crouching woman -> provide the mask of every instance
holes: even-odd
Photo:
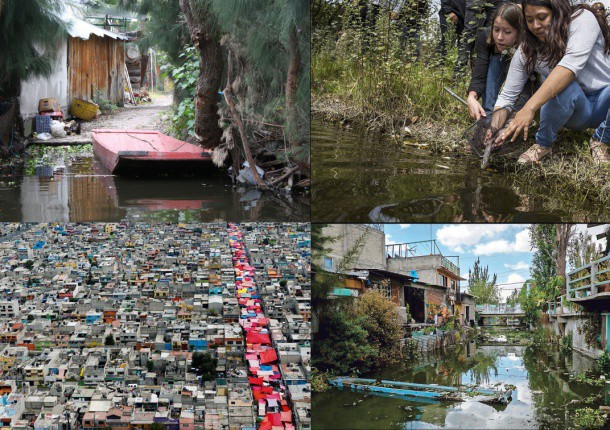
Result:
[[[540,126],[536,136],[536,143],[518,158],[518,163],[522,164],[539,162],[542,158],[551,153],[551,147],[556,142],[558,131],[563,127],[577,130],[596,128],[590,143],[593,159],[597,164],[610,162],[608,147],[610,136],[610,29],[607,22],[594,14],[589,6],[582,4],[571,6],[569,0],[521,0],[526,27],[524,37],[511,63],[504,87],[493,110],[513,106],[533,70],[546,77],[539,88],[500,135],[499,139],[509,139],[513,142],[522,132],[526,140],[528,129],[536,112],[540,109]]]
[[[492,17],[492,24],[490,28],[478,33],[475,44],[476,56],[471,81],[467,91],[467,103],[470,117],[476,120],[491,114],[502,86],[507,76],[512,57],[518,45],[523,32],[523,20],[520,6],[513,3],[507,3],[498,7]],[[533,92],[532,85],[527,84],[522,93],[522,99],[529,91],[529,97]],[[521,106],[526,102],[526,97]]]

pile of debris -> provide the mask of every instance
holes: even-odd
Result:
[[[64,138],[68,136],[77,135],[81,135],[81,121],[78,117],[74,116],[64,122],[64,116],[60,106],[53,98],[46,98],[39,101],[39,113],[35,118],[35,131],[32,137],[42,140],[48,140],[54,138]]]

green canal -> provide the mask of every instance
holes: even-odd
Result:
[[[489,405],[470,398],[462,402],[437,401],[425,399],[426,403],[389,397],[381,397],[365,393],[334,389],[313,395],[313,429],[334,429],[338,428],[363,429],[491,428],[502,429],[547,428],[573,428],[573,418],[577,408],[589,407],[595,409],[608,403],[605,385],[595,373],[595,361],[577,352],[559,353],[550,348],[533,345],[484,344],[473,340],[467,341],[440,354],[429,354],[410,364],[398,365],[363,377],[398,381],[455,386],[462,385],[474,385],[487,388],[497,388],[509,385],[514,386],[512,401],[507,405]],[[582,381],[586,375],[595,380],[597,385]]]

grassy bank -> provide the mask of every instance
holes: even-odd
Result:
[[[466,142],[461,139],[462,132],[473,122],[468,115],[467,108],[447,93],[443,87],[449,87],[464,99],[470,76],[466,76],[457,82],[452,81],[453,65],[458,52],[454,45],[442,59],[435,52],[438,37],[438,18],[434,17],[425,22],[420,55],[415,58],[413,47],[402,45],[400,31],[388,15],[381,14],[374,28],[364,30],[354,23],[353,12],[346,6],[343,19],[338,21],[333,28],[316,28],[313,33],[312,50],[312,115],[339,126],[382,133],[405,147],[425,143],[431,151],[467,154]],[[562,130],[552,155],[536,166],[517,166],[516,161],[518,155],[534,142],[533,132],[529,142],[516,145],[508,155],[492,157],[491,167],[510,177],[518,194],[529,195],[528,188],[545,186],[559,210],[567,205],[583,208],[582,214],[575,214],[573,221],[594,220],[605,216],[607,209],[600,203],[610,198],[610,168],[594,166],[589,153],[588,140],[593,130],[578,132]]]

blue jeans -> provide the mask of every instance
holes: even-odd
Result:
[[[540,112],[540,127],[536,135],[537,143],[545,147],[549,147],[556,141],[558,131],[564,126],[569,129],[580,130],[588,128],[596,128],[593,138],[606,144],[610,144],[610,86],[591,94],[586,95],[576,81],[572,81],[563,91],[543,105]]]
[[[500,91],[502,84],[502,75],[503,69],[500,58],[500,54],[493,54],[490,58],[488,68],[485,92],[482,98],[482,106],[488,116],[493,113],[494,106]]]

